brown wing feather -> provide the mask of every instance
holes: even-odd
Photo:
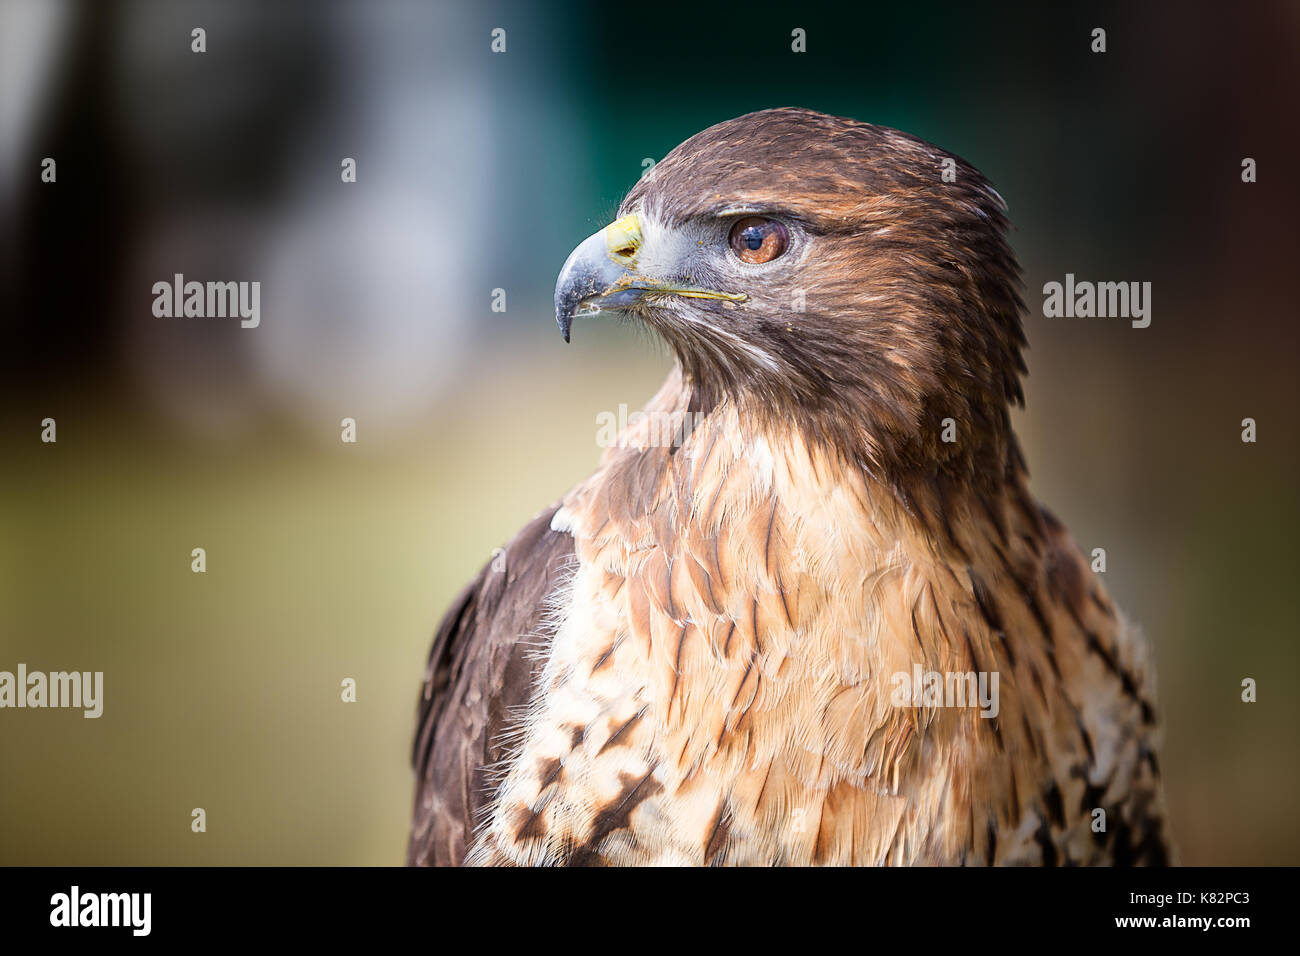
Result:
[[[463,860],[474,830],[491,795],[492,769],[505,755],[510,720],[530,701],[540,663],[531,646],[544,629],[549,600],[570,571],[574,549],[572,536],[550,529],[555,505],[533,519],[454,601],[435,635],[418,709],[418,727],[412,755],[417,785],[408,855],[409,865],[459,865]]]
[[[1157,755],[1161,736],[1156,705],[1154,675],[1146,642],[1119,614],[1065,526],[1045,509],[1041,510],[1045,559],[1051,597],[1065,607],[1077,628],[1074,638],[1082,643],[1080,663],[1063,673],[1060,688],[1066,699],[1088,705],[1074,713],[1078,731],[1082,736],[1083,759],[1069,769],[1069,780],[1052,780],[1044,801],[1043,828],[1038,839],[1044,846],[1044,862],[1076,862],[1063,842],[1059,854],[1047,852],[1047,838],[1065,821],[1079,818],[1090,824],[1096,808],[1106,812],[1106,829],[1090,832],[1097,856],[1086,861],[1119,865],[1167,865],[1175,861],[1176,851],[1169,837]],[[1062,802],[1062,794],[1074,792],[1078,799],[1077,807]]]

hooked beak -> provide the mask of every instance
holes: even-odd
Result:
[[[569,342],[573,318],[578,315],[631,306],[648,296],[665,295],[726,300],[740,302],[748,298],[744,294],[723,292],[698,288],[643,274],[636,266],[643,239],[639,215],[631,214],[616,221],[579,244],[568,257],[560,273],[555,290],[556,319],[565,342]]]

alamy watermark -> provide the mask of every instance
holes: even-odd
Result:
[[[663,448],[680,447],[696,426],[705,420],[707,413],[701,412],[630,411],[626,403],[620,403],[617,413],[605,410],[596,415],[596,442],[598,447],[659,447]],[[646,431],[638,432],[634,440],[626,431],[630,428],[637,428],[646,422]]]
[[[115,927],[130,928],[134,936],[148,936],[151,931],[151,892],[105,893],[82,892],[79,886],[71,885],[69,893],[57,893],[51,896],[50,925],[54,927]]]
[[[1048,318],[1067,317],[1129,318],[1133,328],[1147,328],[1151,322],[1152,282],[1108,282],[1076,281],[1074,274],[1067,273],[1064,283],[1050,280],[1043,287],[1043,315]]]
[[[923,671],[921,665],[913,664],[912,673],[897,672],[892,675],[893,689],[891,693],[891,704],[896,707],[978,707],[982,718],[995,719],[999,712],[999,672],[949,672]]]
[[[183,274],[177,273],[171,283],[164,280],[154,283],[152,290],[154,295],[153,316],[163,318],[177,317],[214,318],[238,317],[242,328],[257,328],[260,323],[260,281],[186,281]]]
[[[83,709],[85,718],[99,718],[103,711],[103,672],[54,672],[28,671],[25,663],[18,663],[17,672],[0,671],[0,708],[60,708]]]

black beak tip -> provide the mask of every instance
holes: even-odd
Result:
[[[556,321],[562,336],[566,344],[570,342],[572,322],[583,292],[576,292],[570,289],[559,289],[556,294],[555,303]]]

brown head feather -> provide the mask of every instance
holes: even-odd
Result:
[[[749,298],[742,305],[690,298],[662,300],[638,313],[675,350],[695,407],[710,408],[726,397],[756,413],[796,420],[805,432],[905,489],[942,471],[952,477],[998,484],[1020,464],[1008,422],[1008,405],[1022,402],[1023,344],[1018,266],[1004,236],[1007,225],[1003,200],[975,168],[937,147],[895,130],[790,107],[754,113],[710,127],[669,152],[628,194],[619,212],[647,211],[669,226],[702,228],[739,208],[781,219],[793,229],[787,256],[757,269],[723,256],[695,256],[690,279],[705,286],[742,290]],[[944,418],[956,422],[957,442],[941,441]],[[954,160],[955,182],[944,182],[945,158]],[[795,311],[797,292],[803,295],[804,311]]]

